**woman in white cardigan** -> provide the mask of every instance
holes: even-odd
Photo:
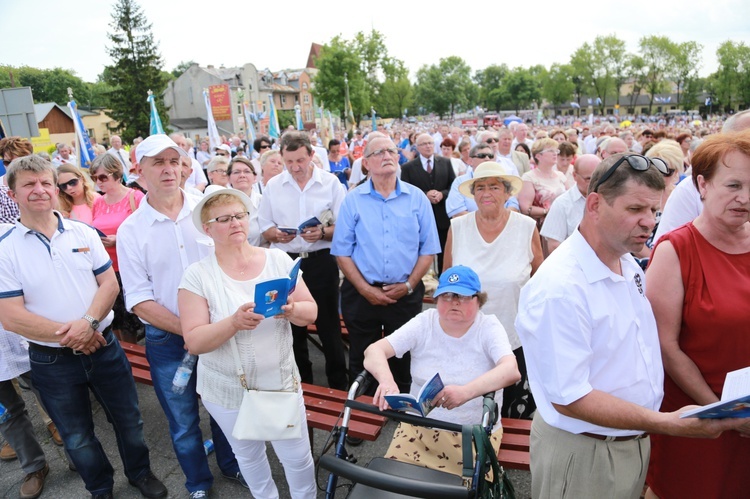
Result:
[[[235,338],[242,367],[250,388],[271,391],[292,391],[298,393],[301,433],[299,438],[271,442],[284,468],[291,495],[295,498],[315,498],[314,466],[310,448],[302,393],[292,349],[291,323],[302,326],[312,323],[317,315],[317,307],[302,279],[298,278],[296,287],[283,308],[283,314],[268,319],[254,312],[255,285],[266,279],[288,276],[293,264],[292,259],[281,250],[253,247],[248,242],[248,223],[254,206],[245,194],[234,189],[223,189],[207,195],[196,207],[192,217],[196,227],[214,241],[216,253],[188,267],[183,278],[178,295],[181,322],[186,344],[192,354],[199,354],[197,388],[205,407],[218,423],[230,442],[243,475],[255,498],[277,498],[278,494],[267,459],[265,440],[238,440],[232,436],[244,393],[237,371],[231,338]]]

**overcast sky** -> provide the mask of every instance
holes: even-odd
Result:
[[[169,72],[182,61],[194,60],[202,65],[237,66],[251,61],[258,69],[291,69],[305,67],[311,42],[325,44],[338,33],[350,40],[356,32],[375,29],[384,34],[390,54],[404,61],[413,76],[422,65],[437,63],[441,57],[460,55],[474,70],[503,62],[510,67],[569,62],[570,55],[585,42],[592,42],[597,35],[615,34],[626,42],[629,51],[636,51],[639,38],[648,34],[666,35],[676,42],[695,40],[703,45],[703,63],[699,73],[704,76],[716,70],[716,48],[726,40],[750,42],[750,0],[644,0],[559,2],[502,0],[471,2],[435,2],[397,1],[357,2],[319,0],[305,1],[181,1],[142,0],[138,2],[152,27],[165,67]],[[111,61],[106,50],[114,0],[0,0],[0,63],[45,68],[60,67],[73,70],[86,81],[93,81]]]

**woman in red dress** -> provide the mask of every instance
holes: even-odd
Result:
[[[666,375],[662,412],[674,411],[688,404],[706,405],[719,400],[727,372],[747,367],[750,363],[750,221],[750,130],[743,132],[713,136],[698,148],[693,158],[693,178],[703,202],[703,212],[693,221],[665,235],[655,249],[647,275],[647,294],[656,316]],[[726,431],[717,439],[694,439],[656,435],[652,436],[652,452],[647,482],[651,488],[645,497],[672,498],[699,497],[703,499],[748,497],[750,487],[750,422],[735,431]]]

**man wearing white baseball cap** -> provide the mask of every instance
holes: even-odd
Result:
[[[196,377],[193,372],[184,393],[175,393],[172,389],[172,380],[185,354],[184,342],[178,313],[177,290],[185,269],[206,255],[205,247],[198,242],[202,237],[192,222],[192,210],[197,202],[180,190],[181,170],[181,157],[188,154],[166,135],[152,135],[139,144],[136,151],[138,171],[149,192],[138,209],[119,227],[117,249],[127,309],[133,312],[144,322],[146,330],[146,355],[150,365],[155,392],[167,418],[175,452],[186,479],[186,485],[191,497],[205,497],[213,482],[204,448],[199,423]],[[217,460],[224,476],[244,483],[230,446],[216,423],[211,419],[211,425]]]

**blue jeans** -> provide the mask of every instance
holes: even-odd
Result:
[[[113,469],[99,441],[95,436],[89,394],[90,389],[103,409],[109,422],[113,427],[125,474],[131,480],[137,480],[150,471],[149,452],[144,440],[143,425],[136,390],[129,363],[117,339],[110,331],[105,337],[108,344],[90,355],[67,355],[42,352],[30,349],[29,354],[33,382],[39,391],[45,408],[56,425],[70,457],[91,494],[100,494],[110,492],[113,486]]]
[[[184,393],[176,394],[172,392],[172,383],[174,375],[186,352],[183,338],[150,325],[146,325],[146,355],[150,365],[151,375],[156,395],[167,418],[171,437],[176,456],[186,477],[185,485],[188,491],[209,490],[213,483],[213,479],[203,445],[203,439],[200,428],[199,405],[196,390],[196,374],[194,370]],[[233,476],[240,471],[231,447],[215,421],[211,419],[210,424],[218,465],[223,474]]]

